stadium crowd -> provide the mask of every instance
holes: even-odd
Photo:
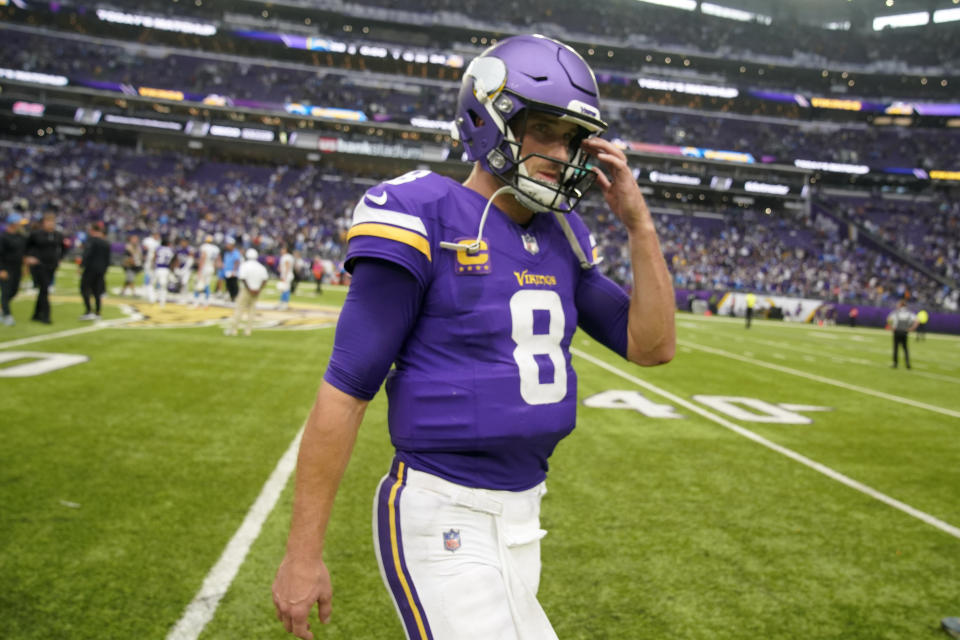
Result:
[[[58,210],[65,232],[81,239],[88,222],[103,221],[108,238],[119,246],[129,234],[159,233],[197,243],[209,234],[222,244],[229,236],[270,256],[285,242],[305,257],[336,261],[343,257],[343,234],[354,202],[376,176],[326,173],[314,167],[238,165],[186,156],[153,154],[103,144],[63,142],[50,151],[37,147],[12,147],[0,167],[7,178],[0,187],[0,203],[29,202],[36,216],[49,207]],[[0,67],[69,75],[72,83],[140,85],[243,100],[297,102],[364,111],[372,120],[450,119],[456,95],[452,78],[446,82],[411,76],[353,73],[340,69],[154,47],[148,31],[137,42],[99,41],[28,29],[3,28],[8,45],[0,50]],[[827,215],[771,218],[752,211],[731,210],[718,217],[662,216],[664,250],[673,265],[677,287],[747,289],[827,299],[885,304],[907,293],[943,308],[956,308],[956,294],[892,257],[851,240]],[[845,60],[869,66],[878,72],[956,62],[960,46],[940,27],[870,35],[854,30],[837,39],[835,32],[797,24],[788,11],[778,9],[772,26],[723,20],[694,12],[677,21],[676,10],[621,0],[595,6],[536,1],[498,5],[497,19],[563,36],[571,29],[640,49],[654,45],[759,60],[769,57],[818,64]],[[607,98],[608,137],[648,143],[743,151],[765,161],[790,162],[797,157],[883,167],[955,168],[956,154],[941,130],[786,120],[659,108],[649,97],[607,70],[597,74]],[[901,203],[878,197],[840,201],[819,197],[825,211],[836,210],[948,279],[957,279],[958,204],[920,198]],[[415,13],[406,1],[360,0],[350,3],[328,0],[317,5],[331,16],[383,16],[402,24]],[[436,25],[464,15],[475,25],[488,25],[489,6],[473,1],[432,0],[416,5],[416,16],[432,8]],[[605,240],[610,274],[626,285],[622,237],[587,202],[586,219]],[[148,0],[141,9],[177,14],[184,8],[162,0]],[[229,31],[224,31],[225,54],[247,51]],[[227,7],[208,2],[196,15],[226,15]],[[686,98],[721,111],[715,98]],[[674,98],[663,98],[661,106],[673,107]]]
[[[222,244],[227,237],[235,237],[242,246],[254,246],[266,252],[276,252],[284,242],[304,255],[337,258],[341,251],[340,240],[353,202],[364,187],[340,174],[326,181],[312,166],[300,169],[217,163],[186,156],[144,154],[133,149],[98,143],[73,144],[65,143],[56,147],[18,147],[6,149],[2,165],[4,180],[0,188],[0,200],[7,209],[25,199],[36,216],[47,209],[56,211],[66,235],[76,238],[90,222],[103,221],[108,239],[121,244],[128,233],[143,236],[155,231],[172,238],[186,238],[197,245],[208,234]]]
[[[957,137],[938,129],[867,126],[863,124],[819,122],[791,123],[781,120],[724,116],[712,116],[708,114],[627,107],[619,111],[619,117],[612,125],[616,134],[625,139],[656,143],[730,150],[751,153],[758,159],[769,157],[788,164],[799,158],[881,167],[897,167],[933,169],[954,167],[958,160],[952,146],[943,144],[944,136]]]
[[[384,120],[414,116],[450,120],[456,96],[451,84],[438,87],[423,82],[417,83],[400,78],[363,83],[343,72],[292,66],[281,66],[172,53],[158,58],[150,55],[139,45],[123,46],[9,30],[2,32],[9,45],[0,49],[0,67],[67,76],[74,83],[96,87],[100,82],[136,86],[146,84],[150,87],[205,96],[213,94],[234,100],[248,100],[278,104],[292,102],[364,111],[371,119]]]
[[[855,198],[823,198],[822,203],[842,213],[845,217],[873,233],[889,244],[898,248],[920,261],[937,273],[953,280],[960,279],[960,202],[955,201],[914,198],[906,201],[889,200],[874,196]]]
[[[373,121],[408,121],[413,117],[441,120],[450,120],[456,94],[451,85],[434,84],[403,77],[372,79],[340,72],[245,63],[173,54],[158,59],[146,55],[138,46],[124,47],[11,31],[4,34],[17,45],[0,50],[0,65],[31,71],[62,74],[92,84],[103,82],[134,84],[149,77],[151,86],[200,94],[219,94],[231,99],[303,103],[362,111]],[[611,126],[608,136],[650,143],[736,150],[789,163],[799,158],[887,167],[953,168],[957,158],[951,146],[943,144],[943,131],[934,129],[868,126],[863,124],[766,120],[735,115],[642,108],[628,102],[609,102]],[[100,61],[91,66],[88,61]]]
[[[314,167],[272,167],[223,163],[183,155],[156,155],[104,144],[64,142],[55,148],[20,147],[9,149],[1,166],[4,176],[0,198],[7,208],[24,198],[36,214],[54,207],[66,236],[81,240],[89,222],[103,221],[107,238],[119,247],[130,233],[141,237],[154,231],[198,245],[208,234],[220,245],[233,236],[241,247],[256,247],[264,257],[276,255],[284,242],[310,262],[318,258],[337,265],[344,257],[344,238],[354,203],[378,178],[321,172]],[[845,237],[845,228],[826,215],[792,215],[783,211],[772,217],[742,207],[704,218],[694,214],[658,216],[662,245],[679,289],[748,290],[845,302],[885,304],[906,296],[946,310],[956,310],[958,293],[892,258]],[[629,286],[624,233],[594,197],[581,204],[582,214],[604,248],[604,270],[624,286]],[[944,266],[944,275],[956,273],[956,242],[957,211],[955,207],[931,219],[924,237],[938,237],[943,224],[954,230],[939,246],[930,243],[925,259]],[[666,204],[650,201],[655,212]]]

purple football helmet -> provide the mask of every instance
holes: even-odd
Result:
[[[586,167],[586,158],[579,145],[587,137],[602,133],[607,127],[600,115],[597,84],[593,72],[580,55],[568,46],[542,35],[510,37],[489,48],[471,62],[464,74],[459,95],[455,134],[463,142],[469,161],[479,161],[482,168],[498,177],[516,193],[523,204],[534,211],[569,212],[595,181],[595,174]],[[578,125],[582,131],[571,143],[569,162],[561,163],[563,169],[557,183],[540,182],[527,174],[520,148],[528,109],[550,114]]]

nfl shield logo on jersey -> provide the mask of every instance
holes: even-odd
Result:
[[[522,236],[523,244],[526,251],[531,254],[534,255],[538,254],[540,249],[536,237],[533,235],[525,232]]]
[[[453,552],[460,548],[461,544],[460,535],[460,531],[451,529],[450,531],[443,533],[444,547],[447,550]]]

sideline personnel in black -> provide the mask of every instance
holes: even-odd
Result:
[[[79,320],[100,320],[101,299],[105,289],[105,276],[110,263],[111,249],[109,242],[104,238],[104,227],[102,222],[94,222],[89,226],[87,242],[84,247],[81,265],[82,271],[80,288],[85,307],[85,313]],[[91,296],[95,299],[95,312],[92,312],[90,300]]]
[[[894,311],[887,317],[887,327],[893,330],[893,361],[892,368],[897,368],[898,364],[898,356],[899,346],[903,348],[905,359],[906,368],[911,369],[909,357],[908,344],[908,333],[916,329],[917,325],[917,320],[916,315],[906,308],[906,302],[901,300]]]
[[[7,326],[13,326],[15,322],[11,312],[10,303],[18,291],[23,268],[23,262],[25,254],[26,237],[21,231],[23,217],[18,213],[11,213],[6,220],[6,229],[0,237],[0,307],[2,318],[2,323]]]
[[[65,252],[65,247],[62,234],[56,230],[56,217],[54,213],[49,212],[44,214],[41,228],[32,231],[28,237],[26,249],[26,261],[30,268],[38,293],[32,320],[47,324],[51,323],[48,290],[60,261]]]

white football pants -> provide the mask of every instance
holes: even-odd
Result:
[[[151,304],[156,302],[156,282],[155,267],[144,267],[144,285],[146,289],[147,299]]]
[[[190,287],[190,283],[192,272],[188,267],[187,269],[181,269],[177,270],[177,275],[180,285],[180,296],[181,303],[187,303],[189,299],[191,289]]]
[[[168,294],[168,289],[171,272],[169,268],[160,267],[156,269],[155,274],[158,299],[160,306],[164,306],[166,302]],[[154,291],[151,287],[150,292],[153,293]]]
[[[390,473],[381,480],[374,502],[373,520],[374,542],[382,578],[393,600],[409,640],[553,640],[557,637],[536,597],[540,574],[540,539],[547,533],[539,527],[540,500],[547,491],[543,483],[522,493],[468,488],[410,468],[396,459]]]
[[[214,270],[201,269],[197,273],[196,284],[194,290],[199,293],[207,293],[209,298],[209,293],[208,288],[210,287],[214,274]]]

